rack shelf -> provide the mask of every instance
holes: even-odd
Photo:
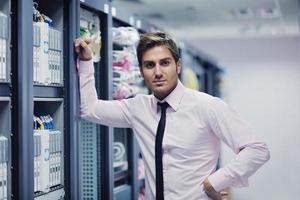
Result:
[[[0,83],[0,96],[10,96],[10,88],[8,83],[2,83],[4,82]]]
[[[33,96],[36,98],[63,98],[64,94],[64,88],[60,86],[52,87],[43,86],[39,86],[35,85],[33,89]]]

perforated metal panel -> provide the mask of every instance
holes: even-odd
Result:
[[[82,188],[81,186],[82,192],[82,198],[80,199],[87,200],[96,200],[101,198],[99,197],[98,196],[98,183],[99,185],[97,177],[101,174],[98,174],[100,166],[97,165],[97,150],[99,146],[98,147],[97,140],[97,125],[93,123],[85,121],[81,121],[81,170],[81,178]]]

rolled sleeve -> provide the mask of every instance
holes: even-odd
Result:
[[[92,60],[86,61],[77,60],[77,67],[79,74],[94,74],[94,69],[93,62]]]

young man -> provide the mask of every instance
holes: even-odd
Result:
[[[150,32],[142,36],[137,48],[137,53],[140,70],[146,84],[154,94],[148,95],[139,95],[130,99],[118,101],[106,101],[97,99],[95,87],[94,72],[92,60],[92,52],[89,46],[90,40],[82,38],[75,39],[75,49],[79,58],[78,68],[80,81],[81,105],[81,115],[84,119],[110,126],[132,128],[139,143],[145,164],[145,179],[146,189],[145,196],[147,200],[204,200],[211,199],[218,200],[222,199],[221,191],[227,187],[236,186],[248,186],[248,177],[252,174],[269,159],[269,152],[265,143],[255,139],[246,123],[226,104],[218,98],[196,91],[185,88],[178,79],[181,66],[178,49],[174,41],[167,34],[160,32]],[[220,141],[227,144],[236,154],[236,158],[220,169],[216,170],[220,149]]]

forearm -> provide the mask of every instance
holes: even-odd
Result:
[[[235,187],[243,187],[248,185],[248,178],[260,168],[265,162],[269,160],[270,156],[269,151],[265,143],[259,142],[253,142],[240,148],[243,149],[238,153],[234,160],[233,160],[223,167],[218,170],[207,178],[216,191],[220,191],[228,187],[234,186]]]
[[[91,115],[93,115],[92,112],[98,99],[95,87],[94,70],[93,64],[92,61],[78,61],[79,84],[80,86],[80,113],[82,118],[85,119],[90,118]]]

